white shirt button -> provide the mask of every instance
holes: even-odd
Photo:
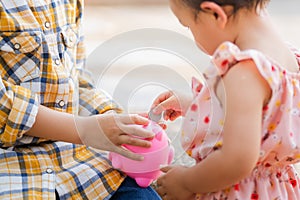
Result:
[[[19,50],[21,47],[22,46],[18,43],[15,43],[14,45],[14,49]]]
[[[51,168],[47,168],[46,171],[46,173],[50,174],[54,172],[53,171]]]
[[[46,21],[44,25],[46,29],[47,27],[47,29],[50,28],[51,25],[50,22]]]
[[[58,104],[60,107],[64,107],[65,103],[63,100],[60,100]]]
[[[55,59],[55,61],[54,61],[56,65],[60,65],[60,60],[59,59]]]

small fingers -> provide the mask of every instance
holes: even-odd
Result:
[[[161,103],[171,97],[173,94],[171,91],[166,91],[168,92],[165,92],[159,95],[154,101],[151,107],[151,109],[155,108],[156,107]]]
[[[165,107],[165,102],[162,102],[162,103],[158,105],[152,109],[151,108],[151,112],[155,115],[161,115],[161,113],[165,111],[166,109],[167,111],[167,107]]]
[[[173,199],[169,199],[167,194],[165,194],[162,196],[162,200],[171,200]]]
[[[164,130],[168,129],[167,128],[167,124],[166,124],[163,122],[159,122],[158,125]]]
[[[143,117],[148,119],[148,113],[144,112],[142,113],[134,113],[136,114]]]
[[[159,169],[164,173],[166,173],[172,169],[173,169],[173,167],[168,165],[169,166],[163,166]]]
[[[164,188],[162,184],[160,179],[158,179],[156,184],[156,188],[155,189],[158,194],[163,198],[166,196],[166,193]]]
[[[140,139],[129,135],[128,135],[125,134],[120,136],[120,143],[121,141],[123,145],[124,144],[135,146],[145,147],[146,148],[151,147],[151,142],[147,140]]]
[[[164,118],[166,121],[169,120],[173,121],[177,119],[177,118],[181,116],[180,112],[172,110],[166,110],[165,113]]]
[[[132,125],[124,125],[126,126],[122,127],[122,131],[127,134],[130,135],[136,136],[142,138],[148,138],[150,139],[154,137],[155,135],[154,133],[149,130],[146,129],[140,126]]]
[[[146,117],[136,114],[130,114],[128,115],[122,115],[121,118],[121,122],[125,124],[129,124],[144,125],[148,125],[149,123],[149,119],[145,116]]]
[[[142,161],[144,158],[144,157],[138,154],[136,154],[128,150],[121,147],[116,147],[114,151],[114,152],[119,154],[130,159],[138,161]]]
[[[170,114],[170,120],[173,121],[177,119],[177,118],[181,116],[182,115],[178,112],[174,111]]]

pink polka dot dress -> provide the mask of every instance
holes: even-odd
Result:
[[[223,108],[215,93],[215,87],[222,77],[233,66],[238,62],[243,60],[252,59],[256,64],[258,70],[263,78],[268,82],[272,92],[271,99],[263,109],[260,156],[256,166],[250,176],[221,191],[205,194],[198,194],[197,199],[210,200],[214,199],[219,200],[257,200],[300,200],[300,180],[292,164],[300,162],[300,73],[290,72],[287,71],[273,60],[267,57],[259,51],[251,50],[242,51],[236,46],[229,42],[225,42],[216,51],[212,58],[212,64],[204,74],[205,81],[202,85],[199,80],[193,79],[192,84],[194,99],[187,113],[183,123],[181,142],[183,147],[189,155],[199,162],[206,158],[211,153],[222,148],[222,130],[224,122]],[[299,65],[300,67],[300,52],[292,48]]]

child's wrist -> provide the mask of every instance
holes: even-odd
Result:
[[[191,187],[189,186],[191,182],[190,178],[189,180],[190,176],[190,174],[189,176],[191,169],[190,167],[184,167],[182,168],[181,177],[182,175],[181,180],[182,180],[181,184],[184,189],[192,193],[196,193],[190,190]],[[193,182],[193,179],[192,180]]]
[[[78,137],[77,143],[80,144],[84,144],[84,143],[86,136],[87,131],[89,124],[88,125],[89,119],[91,117],[76,116],[74,117],[76,133]]]

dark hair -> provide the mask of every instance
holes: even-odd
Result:
[[[266,5],[270,0],[182,0],[186,5],[196,10],[196,11],[200,11],[201,10],[200,5],[202,2],[207,1],[213,2],[221,6],[229,5],[233,6],[233,13],[236,13],[239,9],[244,8],[251,10],[252,9],[257,9],[258,7],[262,7]]]

